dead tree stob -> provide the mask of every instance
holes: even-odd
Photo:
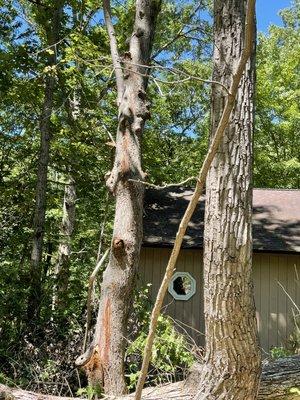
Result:
[[[105,19],[111,48],[111,54],[115,72],[117,88],[118,118],[118,127],[116,137],[116,151],[114,164],[106,183],[109,190],[116,197],[115,219],[109,264],[103,276],[96,329],[92,344],[84,356],[79,358],[78,364],[82,364],[86,370],[91,384],[102,386],[106,394],[119,395],[127,392],[124,374],[124,360],[126,331],[129,313],[132,302],[135,279],[138,266],[142,235],[142,223],[144,188],[142,184],[134,181],[144,180],[144,175],[141,164],[141,143],[145,122],[150,117],[148,100],[146,94],[150,60],[155,28],[156,20],[160,7],[160,0],[137,0],[136,5],[134,29],[130,41],[129,51],[123,56],[122,61],[119,56],[109,1],[103,1]]]

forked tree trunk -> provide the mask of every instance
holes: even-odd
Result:
[[[55,76],[48,71],[45,80],[45,85],[44,100],[42,110],[40,117],[40,144],[38,164],[34,214],[33,225],[33,232],[31,258],[30,277],[30,289],[28,301],[28,320],[33,323],[38,319],[40,310],[40,305],[42,293],[42,265],[43,243],[46,206],[47,178],[48,167],[51,136],[51,117],[53,106],[53,98],[55,86]],[[46,27],[47,46],[52,46],[59,41],[60,21],[62,8],[61,1],[56,1],[53,7],[53,14],[51,20],[51,25]],[[56,63],[56,49],[51,48],[53,54],[47,53],[48,60],[47,67],[53,67]],[[42,6],[40,12],[45,12]]]
[[[146,92],[148,79],[145,75],[150,71],[143,65],[149,65],[157,16],[160,6],[160,0],[136,0],[135,24],[131,38],[129,52],[125,54],[121,67],[111,18],[109,1],[105,0],[104,7],[107,27],[110,40],[112,57],[114,64],[118,91],[119,121],[116,139],[116,152],[114,166],[107,180],[107,185],[109,189],[116,197],[115,219],[109,264],[103,276],[97,324],[93,342],[86,356],[77,360],[77,364],[84,364],[91,384],[103,386],[106,394],[119,395],[126,392],[126,385],[124,375],[124,357],[126,341],[126,331],[129,313],[132,302],[135,279],[138,266],[142,234],[143,198],[144,190],[143,185],[132,180],[144,180],[141,164],[141,140],[145,122],[149,117],[149,104],[146,97]]]
[[[252,150],[254,74],[253,61],[255,44],[253,43],[252,59],[248,62],[237,93],[236,102],[230,121],[218,151],[210,168],[206,185],[205,229],[204,240],[204,300],[206,343],[206,362],[201,374],[196,399],[254,400],[257,396],[260,373],[260,359],[253,293],[252,272],[252,241],[251,226],[252,204]],[[244,43],[246,0],[214,0],[214,54],[213,79],[221,82],[229,88],[231,78],[239,60]],[[224,105],[223,93],[218,85],[212,88],[212,136],[216,130]]]
[[[55,283],[53,299],[53,311],[56,310],[61,313],[64,311],[67,304],[68,294],[69,275],[70,271],[71,247],[71,242],[75,224],[75,213],[76,191],[74,179],[70,176],[68,183],[65,185],[63,205],[63,213],[60,236],[61,235],[58,251],[58,257],[55,270]]]

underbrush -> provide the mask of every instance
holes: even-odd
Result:
[[[81,354],[85,320],[85,316],[76,316],[71,314],[66,318],[45,324],[28,332],[26,325],[19,327],[19,331],[13,331],[12,325],[6,324],[11,330],[9,335],[0,339],[0,383],[12,386],[18,386],[28,390],[60,396],[80,396],[92,398],[95,390],[88,386],[85,374],[74,367],[74,360]],[[172,382],[184,378],[195,358],[192,351],[192,346],[186,338],[175,330],[172,320],[164,315],[160,315],[148,378],[147,385],[154,385],[165,382]],[[148,330],[152,305],[148,298],[149,286],[136,291],[133,309],[129,323],[129,329],[128,346],[125,358],[125,372],[129,390],[134,390],[142,362],[142,355]]]

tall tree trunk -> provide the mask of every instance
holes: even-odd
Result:
[[[53,106],[53,97],[55,85],[55,77],[47,72],[45,80],[45,85],[44,100],[40,120],[40,136],[41,134],[38,164],[34,214],[33,225],[33,231],[30,275],[31,279],[28,303],[28,320],[33,323],[38,319],[40,310],[40,304],[42,293],[42,286],[41,282],[42,274],[42,268],[41,264],[42,260],[43,246],[44,229],[46,206],[47,176],[51,135],[51,117]],[[47,46],[52,46],[59,41],[60,20],[62,8],[61,1],[57,1],[53,13],[50,24],[45,27],[47,40]],[[54,66],[56,63],[56,49],[51,48],[54,54],[48,54],[48,66]],[[41,6],[40,13],[46,12]]]
[[[206,363],[202,372],[196,399],[254,400],[257,396],[260,373],[260,359],[253,293],[252,272],[252,235],[251,230],[252,202],[252,150],[254,71],[253,66],[254,50],[251,58],[248,62],[238,90],[236,102],[228,128],[210,168],[207,180],[204,245],[204,299],[206,342]],[[237,66],[244,43],[246,1],[224,0],[214,0],[214,55],[213,78],[229,87],[232,75]],[[212,136],[220,119],[224,104],[223,93],[219,86],[213,86],[212,95]]]
[[[57,311],[59,316],[61,316],[67,305],[68,295],[68,289],[70,273],[71,251],[71,243],[75,225],[76,199],[76,182],[70,171],[68,174],[68,180],[64,187],[63,213],[60,231],[60,238],[58,250],[57,262],[55,268],[55,279],[53,291],[52,306],[52,311]],[[68,123],[71,130],[77,135],[79,129],[77,121],[80,114],[80,102],[81,98],[78,90],[74,89],[73,96],[69,97],[69,101],[65,103],[65,106],[68,117]],[[61,87],[64,88],[64,94],[67,98],[68,94],[63,82],[61,82]],[[66,165],[66,170],[68,170],[70,166]],[[74,26],[76,26],[76,22],[75,20]],[[79,66],[76,67],[80,70]]]
[[[62,313],[67,305],[69,277],[70,269],[71,247],[71,240],[75,225],[75,213],[76,191],[74,179],[70,176],[68,182],[65,186],[63,205],[63,214],[61,226],[61,237],[58,250],[58,257],[55,272],[55,284],[53,300],[53,310],[55,310]]]
[[[105,394],[119,395],[126,392],[126,385],[124,375],[124,359],[126,331],[129,313],[132,301],[135,279],[138,266],[142,234],[143,197],[144,191],[143,185],[132,180],[144,180],[141,164],[141,141],[145,122],[149,117],[149,104],[146,97],[148,79],[145,75],[150,71],[143,65],[149,65],[157,16],[160,6],[160,0],[136,0],[135,26],[131,37],[129,51],[125,55],[121,66],[117,48],[114,30],[111,19],[109,1],[105,0],[104,5],[106,23],[110,41],[112,58],[114,63],[118,91],[119,121],[116,139],[116,152],[114,166],[107,180],[107,185],[109,189],[116,197],[115,219],[109,264],[103,276],[97,323],[93,343],[86,357],[82,358],[80,363],[85,365],[90,381],[94,385],[99,384],[104,387]]]

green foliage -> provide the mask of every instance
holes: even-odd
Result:
[[[102,250],[109,246],[113,224],[114,199],[107,196],[104,175],[111,167],[115,151],[105,144],[110,140],[107,130],[114,136],[117,126],[116,92],[108,39],[100,3],[94,0],[82,2],[61,0],[36,2],[14,1],[0,1],[0,90],[0,248],[0,287],[1,301],[0,316],[1,324],[0,355],[1,369],[8,378],[13,377],[16,384],[28,386],[34,390],[70,395],[67,385],[60,386],[57,382],[68,382],[75,394],[79,384],[72,364],[81,348],[85,318],[88,278],[95,266],[99,245],[99,239],[103,224]],[[180,85],[160,84],[161,90],[150,78],[148,91],[152,106],[152,119],[147,123],[143,141],[143,167],[152,182],[159,183],[183,180],[196,173],[206,151],[208,131],[209,88],[198,82],[184,82]],[[161,65],[179,68],[207,78],[210,74],[210,26],[194,10],[198,2],[194,0],[187,3],[163,2],[153,53]],[[40,118],[44,102],[45,78],[50,74],[55,77],[51,131],[50,161],[48,171],[47,204],[42,265],[42,293],[40,305],[40,319],[34,330],[29,329],[26,313],[30,275],[30,258],[37,166],[40,143]],[[75,230],[71,239],[71,254],[68,288],[66,294],[66,309],[53,311],[52,303],[55,284],[64,191],[64,184],[71,175],[75,182],[77,195]],[[184,347],[182,340],[172,329],[170,320],[160,321],[161,333],[155,357],[155,367],[162,373],[164,366],[169,374],[176,374],[170,364],[188,365],[188,352],[178,353],[172,342]],[[134,1],[113,2],[112,12],[121,55],[127,50],[134,17]],[[59,35],[61,39],[55,46],[48,47],[47,42],[52,26],[54,6],[62,3],[62,26]],[[171,72],[155,68],[152,75],[158,79],[170,81],[175,79]],[[131,340],[136,339],[135,350],[140,360],[140,349],[145,336],[139,337],[133,326]],[[141,321],[135,323],[145,333],[149,317],[140,313]],[[79,105],[76,120],[69,116],[75,99]],[[49,60],[55,54],[57,58],[56,66],[50,67]],[[183,29],[183,34],[169,44],[170,38],[176,37],[179,29]],[[36,379],[43,383],[36,387]]]
[[[281,14],[284,23],[284,27],[271,26],[268,35],[260,35],[257,51],[257,94],[256,117],[256,130],[254,140],[254,154],[255,158],[254,169],[254,182],[256,187],[300,188],[300,137],[299,133],[300,125],[299,92],[300,84],[300,62],[299,58],[300,46],[300,38],[299,15],[300,6],[297,0],[291,8],[283,10]]]
[[[91,386],[86,386],[88,387],[80,388],[78,389],[76,393],[77,396],[82,396],[87,397],[88,400],[91,400],[99,398],[96,396],[101,396],[102,393],[100,388],[96,388]]]
[[[111,167],[114,154],[106,144],[110,139],[107,130],[114,136],[117,126],[116,93],[108,38],[99,1],[56,0],[24,1],[0,1],[0,249],[1,338],[0,345],[1,381],[8,384],[12,382],[54,394],[73,395],[80,385],[72,364],[82,346],[88,278],[95,266],[99,245],[99,238],[103,223],[102,250],[110,245],[113,222],[114,199],[107,195],[104,176]],[[148,87],[152,118],[147,122],[143,140],[143,169],[147,172],[149,181],[156,184],[179,182],[197,173],[206,153],[209,134],[210,87],[196,80],[173,83],[185,77],[160,67],[176,68],[204,79],[211,76],[211,25],[202,18],[201,10],[211,11],[211,1],[201,2],[203,7],[194,12],[200,2],[193,0],[184,2],[163,1],[153,51],[154,57],[152,75]],[[254,177],[256,186],[299,188],[300,165],[299,72],[299,2],[295,1],[291,8],[282,12],[284,27],[272,26],[268,35],[259,37],[257,61],[258,74]],[[44,100],[45,77],[50,74],[56,78],[51,119],[51,146],[48,173],[47,202],[42,270],[42,291],[39,322],[33,331],[29,329],[26,314],[30,276],[30,256],[37,164],[40,141],[40,118]],[[179,378],[194,360],[185,339],[175,331],[169,318],[163,315],[159,321],[158,334],[152,358],[150,383]],[[72,250],[65,310],[59,312],[51,309],[61,225],[64,184],[71,174],[76,184],[76,227],[70,243]],[[127,352],[127,375],[130,388],[135,386],[150,315],[148,293],[145,289],[137,296],[129,329],[131,344]],[[134,17],[134,1],[112,1],[113,20],[121,55],[127,50]],[[53,15],[53,8],[58,1],[63,5],[60,41],[49,49],[46,44]],[[69,116],[74,99],[79,101],[76,121]],[[58,64],[49,68],[49,60],[56,53]],[[84,388],[80,393],[94,396],[90,388]],[[274,349],[274,357],[284,350]]]
[[[284,347],[274,347],[270,350],[270,354],[273,359],[277,359],[289,356],[293,354],[292,351],[291,351]]]
[[[168,381],[182,379],[185,373],[195,360],[191,349],[185,336],[177,332],[174,328],[174,324],[168,316],[164,315],[160,315],[158,319],[157,333],[154,343],[152,355],[147,383],[151,385]],[[137,382],[142,362],[143,352],[145,346],[150,319],[152,305],[149,300],[149,289],[151,285],[139,289],[136,293],[134,304],[134,321],[131,321],[131,332],[135,332],[135,338],[129,346],[126,353],[127,367],[126,375],[128,379],[128,383],[129,389],[134,389]]]

